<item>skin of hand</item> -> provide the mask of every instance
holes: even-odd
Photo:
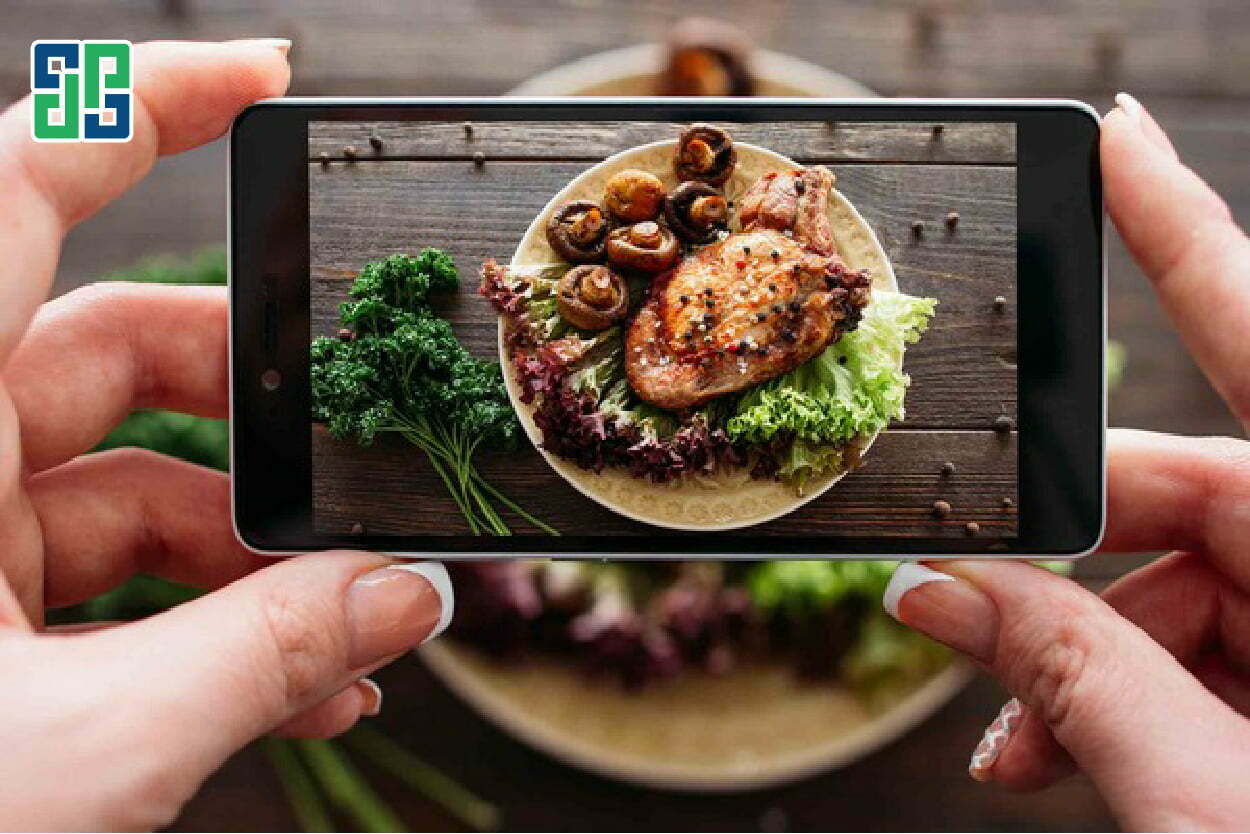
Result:
[[[243,549],[232,533],[228,479],[224,474],[136,449],[85,454],[134,408],[165,408],[219,418],[227,415],[227,297],[220,289],[107,284],[84,288],[45,304],[64,234],[142,177],[160,155],[186,150],[221,136],[237,113],[256,99],[283,94],[289,81],[288,41],[269,39],[216,44],[154,43],[135,46],[134,139],[120,144],[36,144],[30,139],[28,98],[0,115],[0,188],[8,208],[0,217],[0,241],[6,257],[0,282],[0,662],[5,682],[0,691],[0,828],[7,830],[130,830],[162,827],[228,755],[270,730],[302,736],[332,736],[380,708],[381,692],[365,675],[438,633],[449,622],[453,601],[446,571],[438,563],[408,563],[360,552],[322,553],[276,562]],[[43,629],[43,610],[92,599],[138,571],[216,591],[140,622],[66,631]]]
[[[1108,436],[1108,525],[1102,549],[1110,552],[1175,551],[1115,582],[1099,597],[1067,579],[1022,562],[952,561],[901,564],[886,593],[885,608],[902,621],[974,659],[1014,695],[973,753],[972,777],[1022,791],[1042,789],[1078,769],[1091,778],[1124,828],[1136,830],[1245,830],[1250,821],[1250,557],[1250,443],[1240,439],[1180,437],[1115,429]],[[1179,159],[1164,132],[1135,99],[1122,93],[1102,125],[1101,158],[1108,213],[1204,372],[1244,424],[1250,422],[1250,293],[1247,284],[1250,244],[1221,199]]]

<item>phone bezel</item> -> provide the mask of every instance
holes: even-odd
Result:
[[[1076,558],[1093,550],[1101,539],[1105,516],[1105,238],[1098,153],[1099,117],[1087,104],[1068,100],[790,99],[607,99],[287,98],[258,102],[237,117],[229,135],[229,226],[232,504],[236,534],[250,549],[275,554],[344,547],[466,558],[495,558],[533,554],[630,558],[682,558],[970,556]],[[319,534],[313,528],[308,376],[309,290],[307,122],[313,120],[384,120],[426,121],[556,120],[719,121],[1014,121],[1017,126],[1018,308],[1018,339],[1019,536],[1009,539],[852,538],[752,536],[748,529],[700,536],[657,529],[655,536],[419,536]],[[268,391],[259,380],[268,368],[280,372],[281,386]]]

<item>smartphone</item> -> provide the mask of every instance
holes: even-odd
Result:
[[[249,548],[274,553],[345,547],[468,558],[534,555],[690,558],[968,556],[1075,558],[1095,548],[1104,526],[1105,264],[1096,113],[1073,101],[686,99],[282,99],[259,103],[238,116],[230,136],[230,252],[233,499],[237,534]]]

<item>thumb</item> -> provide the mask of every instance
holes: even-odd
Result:
[[[1249,726],[1137,626],[1122,618],[1104,601],[1069,580],[1023,562],[955,561],[934,563],[932,568],[913,563],[901,563],[887,589],[884,604],[894,617],[978,661],[1050,729],[1056,739],[1095,783],[1123,825],[1132,828],[1172,828],[1197,824],[1214,810],[1201,803],[1202,796],[1237,796],[1250,738]],[[999,722],[999,751],[1011,743],[1012,721]]]
[[[91,666],[126,694],[115,703],[136,707],[132,726],[154,738],[173,761],[164,762],[169,769],[184,768],[197,784],[240,747],[338,692],[400,654],[438,635],[450,622],[454,605],[451,584],[444,566],[435,562],[395,562],[374,554],[339,551],[309,555],[278,562],[213,593],[146,620],[92,634]]]

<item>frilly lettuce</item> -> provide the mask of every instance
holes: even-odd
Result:
[[[899,369],[906,345],[919,340],[938,301],[885,291],[875,291],[857,329],[846,334],[817,357],[784,376],[760,385],[742,396],[725,429],[736,443],[763,444],[791,437],[794,442],[779,457],[779,476],[788,481],[801,480],[841,464],[841,447],[858,435],[871,434],[904,415],[904,397],[910,378]]]

